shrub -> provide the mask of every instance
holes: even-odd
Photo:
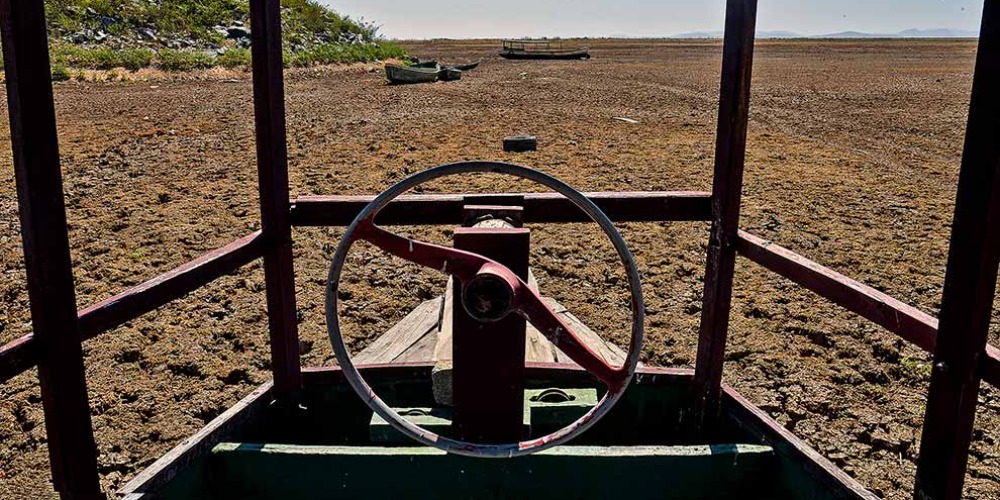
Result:
[[[161,69],[168,71],[189,71],[197,69],[204,69],[214,66],[215,58],[207,53],[199,51],[181,51],[169,49],[165,49],[158,52],[156,65]]]
[[[52,59],[58,63],[73,67],[103,70],[109,70],[115,68],[123,68],[134,71],[151,65],[154,54],[153,50],[142,48],[130,48],[117,50],[108,48],[87,48],[70,45],[60,45],[52,48]]]
[[[52,81],[66,81],[70,79],[70,74],[68,69],[64,66],[60,64],[53,64],[51,71],[51,75]]]
[[[217,64],[227,68],[250,67],[251,63],[251,52],[249,49],[241,48],[233,48],[217,56],[216,59]]]

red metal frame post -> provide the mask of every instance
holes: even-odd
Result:
[[[922,500],[956,499],[961,498],[973,428],[980,382],[979,364],[985,353],[1000,259],[1000,94],[996,93],[1000,85],[1000,0],[987,0],[985,4],[953,224],[949,255],[939,319],[939,329],[920,449],[914,497]]]
[[[298,392],[301,387],[301,372],[298,341],[291,232],[284,94],[280,9],[280,0],[250,0],[251,18],[252,60],[258,170],[263,238],[265,247],[264,264],[272,365],[275,387],[275,396],[279,399]]]
[[[523,439],[523,415],[525,376],[525,348],[526,320],[518,314],[509,314],[501,320],[490,323],[480,322],[467,313],[462,304],[462,283],[456,278],[453,284],[453,383],[454,429],[456,438],[479,443],[497,443],[514,442]],[[454,247],[489,258],[506,266],[524,281],[528,281],[529,230],[518,228],[459,228],[454,233]]]
[[[700,429],[714,421],[720,407],[722,373],[731,302],[746,145],[757,4],[757,0],[728,0],[723,56],[712,204],[713,221],[708,247],[701,323],[695,377],[693,385],[695,400],[694,426]]]
[[[59,156],[44,7],[42,0],[0,0],[0,32],[2,36],[15,173],[32,322],[39,363],[38,367],[54,488],[65,498],[102,498],[97,467],[97,451],[92,428],[77,312]]]

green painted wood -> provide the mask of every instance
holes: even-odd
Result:
[[[755,445],[642,446],[634,447],[561,447],[531,456],[507,460],[486,460],[449,455],[432,448],[330,447],[225,443],[214,448],[209,465],[210,491],[218,498],[245,497],[295,499],[328,498],[397,498],[418,499],[433,498],[494,499],[543,498],[730,498],[752,492],[768,497],[769,478],[774,475],[775,461],[771,447]]]
[[[227,440],[272,445],[245,445],[240,453],[295,455],[324,446],[355,450],[322,467],[294,462],[309,458],[284,457],[292,467],[262,467],[249,484],[259,481],[283,488],[278,496],[292,498],[299,487],[296,471],[323,479],[320,491],[306,494],[334,498],[351,498],[354,493],[343,496],[333,488],[342,470],[355,477],[363,472],[383,482],[425,482],[437,498],[469,497],[467,477],[492,478],[494,488],[506,487],[504,480],[518,482],[509,498],[572,498],[575,494],[555,491],[558,482],[599,481],[611,484],[626,483],[622,490],[609,493],[600,484],[591,488],[597,495],[678,498],[863,499],[875,496],[729,388],[724,388],[722,426],[702,443],[692,443],[679,424],[692,375],[647,367],[636,379],[613,412],[568,447],[550,452],[558,456],[564,449],[579,454],[579,450],[594,449],[611,456],[617,449],[629,449],[637,456],[613,457],[622,460],[604,463],[591,456],[551,458],[547,455],[511,460],[487,460],[468,462],[429,450],[423,451],[452,469],[451,477],[437,476],[433,466],[428,473],[408,471],[409,458],[423,464],[427,457],[400,457],[408,443],[398,442],[395,455],[373,453],[370,432],[372,413],[335,371],[305,371],[304,410],[292,412],[270,407],[251,423],[242,424]],[[722,453],[728,445],[724,443],[748,443],[773,447],[766,467],[761,465],[745,488],[730,491],[702,481],[701,476],[648,451],[699,447],[673,446],[691,444]],[[427,408],[434,405],[430,365],[371,368],[365,374],[379,395],[395,407]],[[192,463],[158,493],[167,498],[238,498],[251,496],[248,485],[231,490],[211,481],[220,475],[217,457]],[[528,382],[529,390],[557,387],[570,391],[585,389],[603,395],[583,371],[531,367]],[[536,484],[537,473],[527,474],[520,464],[526,459],[530,471],[550,471],[546,480]],[[747,455],[728,456],[740,464]],[[483,498],[502,490],[484,490]],[[544,461],[541,470],[534,465],[536,458]],[[716,489],[697,490],[706,484]],[[368,498],[393,498],[387,494]],[[405,492],[393,497],[410,498]],[[482,467],[493,468],[484,474]]]
[[[564,427],[581,417],[595,406],[598,400],[596,388],[578,388],[576,389],[559,389],[560,393],[570,397],[570,401],[546,401],[552,396],[551,389],[535,389],[525,391],[525,408],[526,418],[530,425],[531,437],[536,438],[546,435]]]

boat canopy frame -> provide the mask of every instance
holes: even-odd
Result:
[[[279,0],[250,0],[253,90],[262,229],[95,305],[77,310],[60,165],[44,5],[42,0],[0,0],[0,35],[2,39],[15,174],[33,332],[0,347],[0,383],[38,366],[53,485],[63,498],[102,497],[84,368],[83,342],[160,307],[262,257],[264,263],[273,388],[270,392],[276,403],[295,404],[304,380],[299,356],[291,229],[296,226],[347,226],[373,196],[289,197],[288,167]],[[707,432],[718,418],[723,390],[722,377],[736,257],[740,255],[879,325],[934,356],[915,485],[915,498],[954,499],[961,497],[981,380],[1000,387],[1000,350],[987,343],[1000,254],[1000,95],[992,90],[1000,87],[1000,0],[985,0],[944,288],[939,319],[795,253],[738,229],[749,111],[757,0],[727,0],[713,184],[712,192],[642,192],[586,193],[609,217],[616,222],[710,221],[701,325],[694,381],[693,429]],[[463,195],[414,195],[402,197],[384,209],[383,224],[459,224]],[[548,194],[527,194],[524,198],[525,223],[579,222],[585,219],[566,198]]]

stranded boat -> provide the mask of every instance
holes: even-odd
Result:
[[[590,59],[589,47],[567,48],[562,42],[545,40],[504,40],[500,56],[509,59],[567,60]]]
[[[427,83],[438,81],[440,70],[436,67],[430,68],[407,66],[402,66],[391,64],[386,64],[385,69],[386,77],[389,82],[395,84],[404,84]]]

